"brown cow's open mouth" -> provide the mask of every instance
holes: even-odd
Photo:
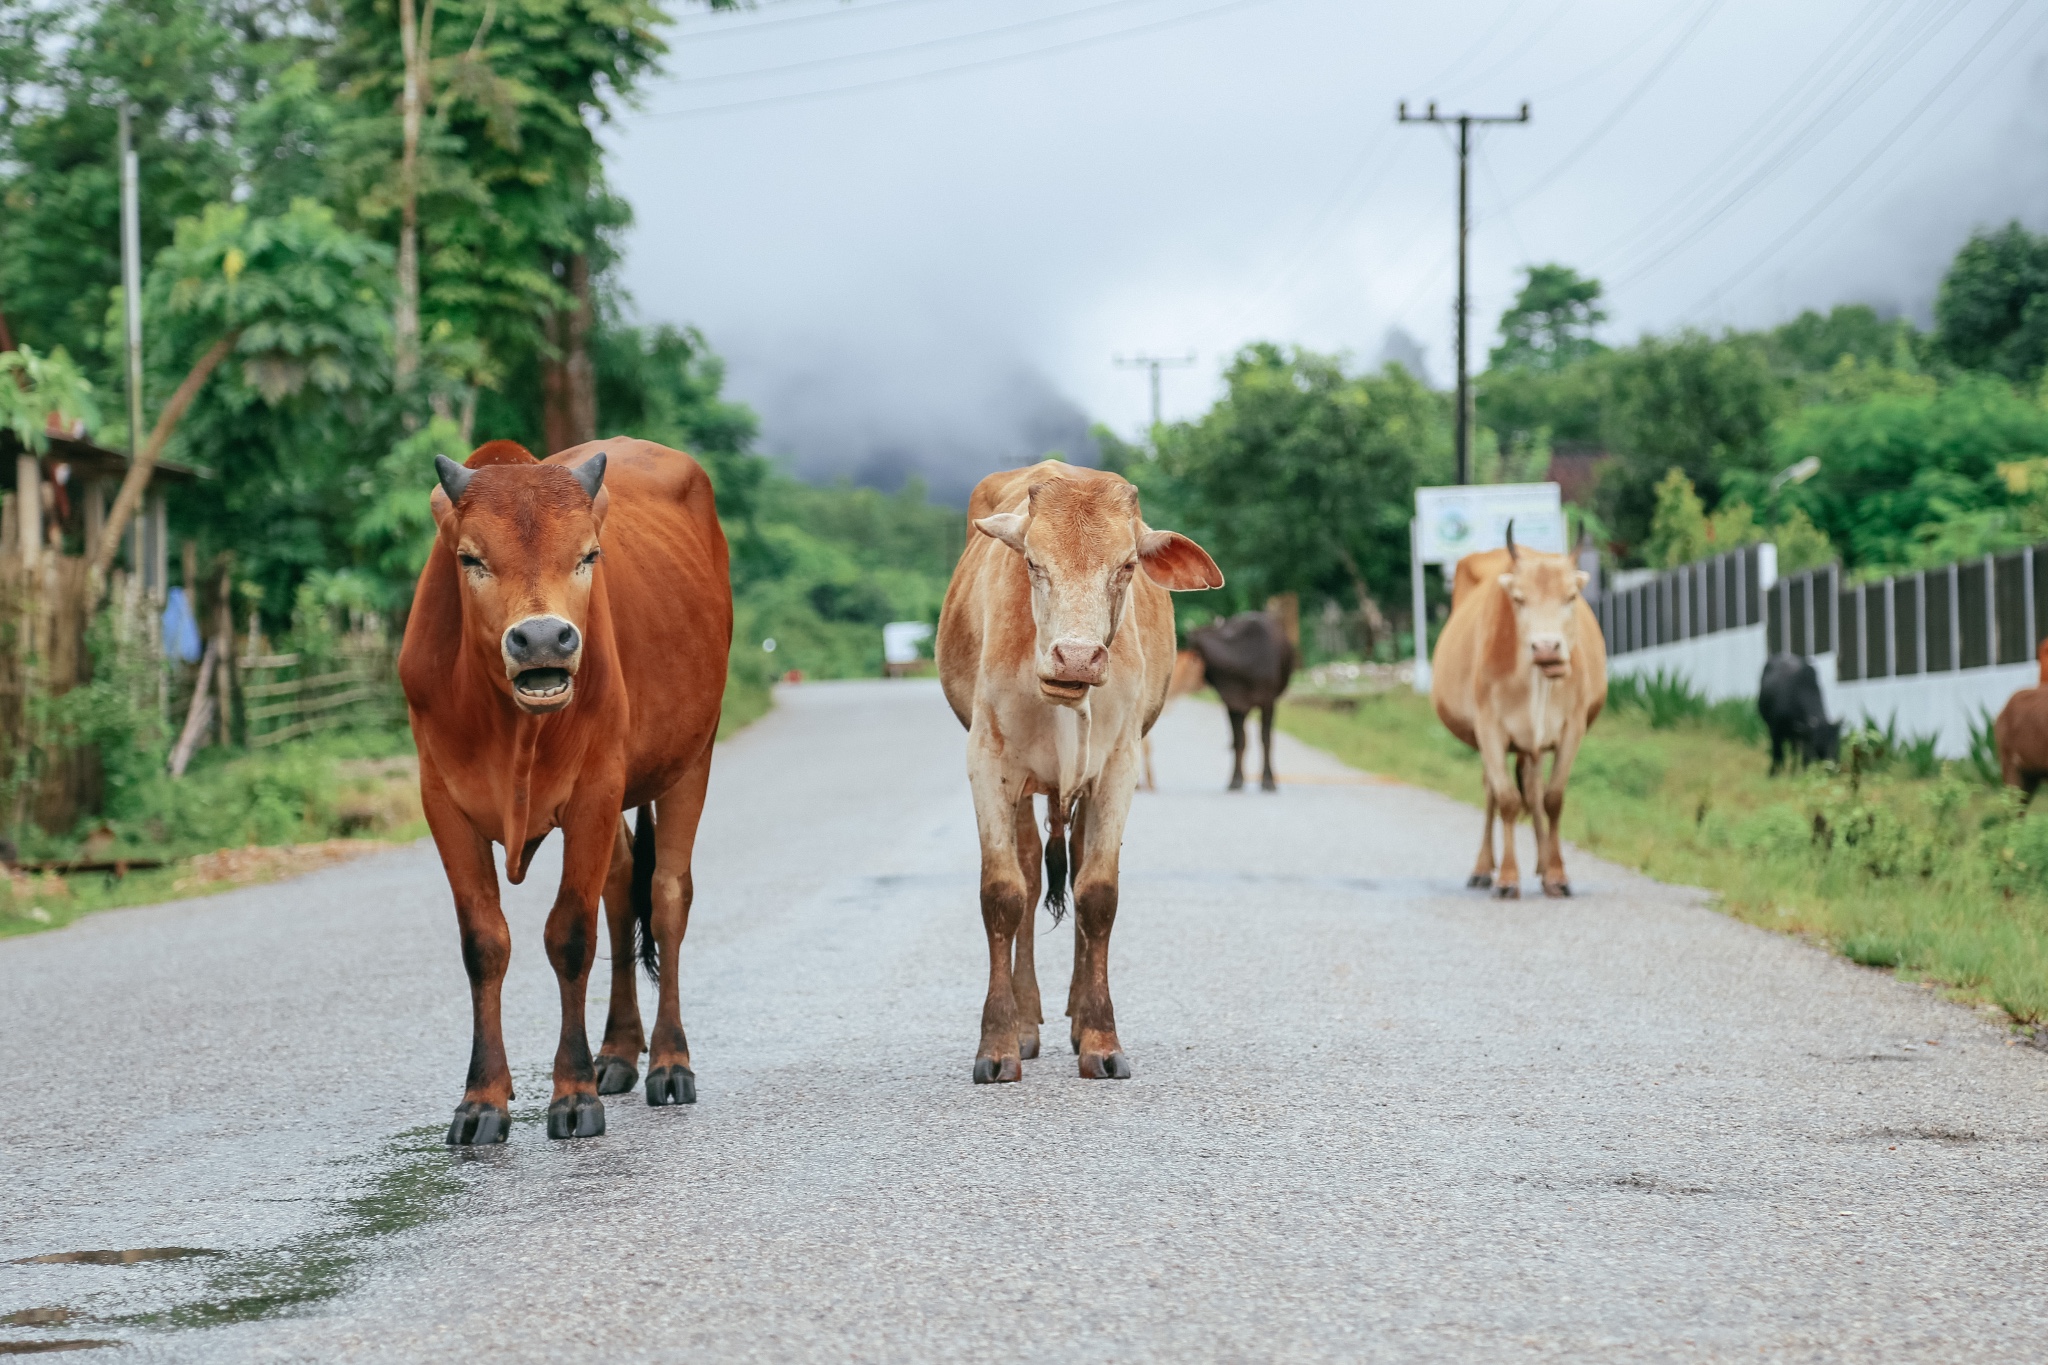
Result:
[[[1043,694],[1049,698],[1060,701],[1077,701],[1082,699],[1089,690],[1089,683],[1073,682],[1041,677],[1040,684]]]
[[[515,675],[512,680],[516,697],[523,705],[536,708],[550,708],[568,702],[573,685],[573,675],[561,668],[535,668],[525,670]]]

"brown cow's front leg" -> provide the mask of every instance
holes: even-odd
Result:
[[[602,896],[611,946],[610,998],[604,1039],[595,1062],[598,1094],[602,1095],[629,1092],[638,1081],[638,1060],[645,1047],[635,976],[636,915],[631,901],[633,864],[632,832],[622,817],[619,824]]]
[[[604,1110],[596,1089],[596,1075],[585,1028],[585,1008],[589,975],[595,954],[600,898],[612,860],[622,790],[618,783],[607,783],[600,792],[579,791],[572,799],[564,824],[563,878],[545,926],[545,947],[557,977],[563,1016],[553,1075],[553,1095],[548,1112],[548,1137],[561,1139],[600,1136],[605,1130]]]
[[[1034,800],[1027,794],[1017,805],[1016,841],[1020,866],[1025,878],[1025,910],[1014,940],[1014,963],[1012,971],[1012,993],[1018,1024],[1019,1057],[1024,1060],[1036,1059],[1040,1052],[1039,1025],[1043,1022],[1041,993],[1035,970],[1035,911],[1040,902],[1043,847],[1038,829]]]
[[[981,1035],[972,1074],[975,1084],[1022,1080],[1019,1019],[1012,974],[1014,942],[1020,926],[1028,926],[1027,881],[1020,862],[1017,835],[1020,803],[1028,808],[1031,800],[1022,781],[1006,776],[1001,759],[980,735],[970,734],[969,773],[982,852],[981,905],[989,955],[989,983],[982,1016]]]
[[[1272,753],[1275,702],[1269,702],[1260,708],[1262,756],[1262,770],[1261,789],[1266,792],[1277,792],[1277,786]]]
[[[1247,712],[1228,708],[1228,717],[1232,734],[1233,762],[1232,775],[1227,789],[1233,791],[1241,790],[1244,784],[1243,763],[1246,745],[1245,722]]]
[[[1129,1079],[1133,1070],[1118,1038],[1108,978],[1109,945],[1118,906],[1120,845],[1135,784],[1135,759],[1127,745],[1112,753],[1083,803],[1087,811],[1087,838],[1075,882],[1075,912],[1078,936],[1074,981],[1073,1024],[1080,1076],[1091,1079]]]
[[[704,806],[713,752],[708,742],[702,754],[667,793],[658,798],[655,811],[656,864],[652,888],[651,929],[658,956],[659,993],[646,1084],[646,1103],[656,1107],[696,1102],[696,1081],[681,1015],[679,975],[680,952],[694,898],[692,867],[695,839]]]
[[[427,750],[421,749],[422,804],[453,893],[461,938],[462,954],[472,993],[473,1017],[472,1052],[463,1099],[456,1109],[445,1141],[454,1145],[488,1145],[505,1142],[510,1130],[509,1104],[514,1093],[502,1036],[501,989],[510,954],[510,933],[499,902],[499,883],[489,841],[478,834],[450,797]]]

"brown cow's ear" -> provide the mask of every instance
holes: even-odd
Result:
[[[593,500],[591,512],[594,526],[601,532],[608,509],[609,504],[610,490],[606,487],[601,487]]]
[[[430,511],[443,538],[452,536],[456,519],[454,505],[442,487],[437,486],[430,495]]]
[[[1224,578],[1219,568],[1205,550],[1186,536],[1171,531],[1147,530],[1139,538],[1139,555],[1146,575],[1155,583],[1172,591],[1190,591],[1221,588],[1224,584]]]
[[[1009,546],[1020,553],[1025,552],[1025,529],[1029,520],[1025,515],[1017,513],[997,513],[972,522],[976,530]]]

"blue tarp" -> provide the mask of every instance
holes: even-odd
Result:
[[[172,587],[162,617],[163,644],[166,655],[186,663],[196,663],[202,656],[202,640],[190,601],[184,588]]]

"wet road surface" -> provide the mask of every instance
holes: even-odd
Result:
[[[445,885],[429,845],[213,899],[96,915],[64,931],[0,944],[0,1084],[16,1099],[0,1145],[0,1349],[107,1341],[106,1358],[171,1361],[853,1359],[2040,1359],[2048,1338],[2048,1288],[2034,1260],[2048,1209],[2048,1058],[1927,992],[1717,916],[1699,898],[1578,854],[1573,901],[1500,904],[1462,889],[1479,818],[1469,806],[1363,776],[1285,740],[1280,794],[1226,794],[1221,712],[1182,702],[1156,733],[1160,791],[1136,799],[1111,976],[1134,1081],[1083,1082],[1065,1048],[1050,1046],[1016,1087],[969,1084],[986,972],[961,734],[931,683],[806,685],[719,754],[682,977],[701,1102],[675,1110],[610,1096],[606,1137],[572,1144],[544,1138],[556,994],[539,942],[557,844],[506,901],[516,940],[504,1011],[519,1098],[507,1147],[454,1155],[440,1141],[468,1061],[469,1007]],[[1041,979],[1060,1001],[1071,940],[1039,915]]]

